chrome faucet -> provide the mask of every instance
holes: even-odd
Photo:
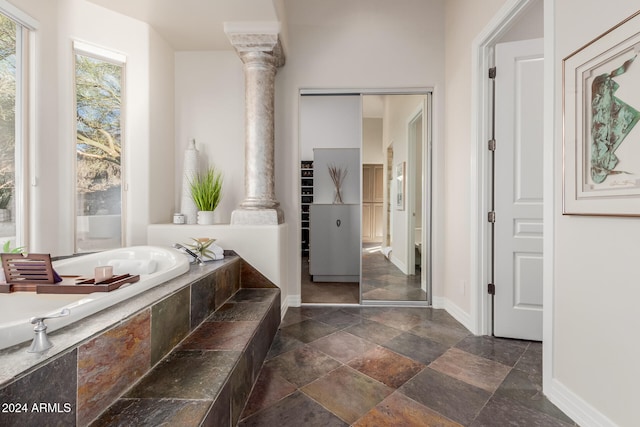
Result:
[[[44,320],[66,316],[70,314],[70,309],[64,309],[59,314],[45,317],[34,317],[30,319],[31,323],[37,325],[34,327],[35,335],[30,348],[27,352],[32,353],[41,353],[54,346],[53,345],[46,334],[47,326],[44,322]]]
[[[205,265],[205,264],[201,257],[191,250],[183,245],[179,243],[172,244],[174,248],[181,250],[187,254],[194,258],[194,262],[196,262],[201,266]]]

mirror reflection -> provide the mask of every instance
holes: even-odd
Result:
[[[376,304],[383,302],[429,303],[430,290],[430,191],[431,173],[429,144],[430,126],[430,93],[418,94],[392,94],[338,95],[324,94],[302,95],[300,99],[300,132],[301,262],[302,303]]]

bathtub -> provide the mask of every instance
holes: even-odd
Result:
[[[117,269],[130,269],[127,273],[140,274],[140,281],[130,284],[126,284],[111,292],[96,292],[89,294],[37,294],[33,292],[16,292],[0,295],[0,350],[33,339],[34,331],[29,318],[54,315],[66,308],[71,311],[68,316],[47,320],[48,332],[61,328],[134,296],[189,271],[189,260],[183,253],[172,248],[149,246],[137,246],[112,250],[70,258],[53,262],[53,268],[60,275],[78,275],[86,277],[94,277],[94,270],[96,266],[113,265],[115,275],[125,273]]]

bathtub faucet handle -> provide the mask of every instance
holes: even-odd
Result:
[[[53,346],[46,333],[47,325],[43,322],[48,319],[63,317],[70,314],[70,309],[65,309],[55,315],[39,317],[34,317],[30,319],[31,323],[36,325],[34,328],[35,335],[30,348],[27,352],[32,353],[41,353],[47,350]]]

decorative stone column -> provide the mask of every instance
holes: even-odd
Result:
[[[279,24],[275,27],[276,31],[263,31],[256,33],[239,30],[232,24],[225,24],[225,32],[244,65],[245,91],[245,198],[237,209],[232,212],[231,224],[258,225],[279,224],[284,222],[284,215],[275,197],[274,160],[274,102],[275,78],[277,67],[284,65],[284,57],[278,35]]]

